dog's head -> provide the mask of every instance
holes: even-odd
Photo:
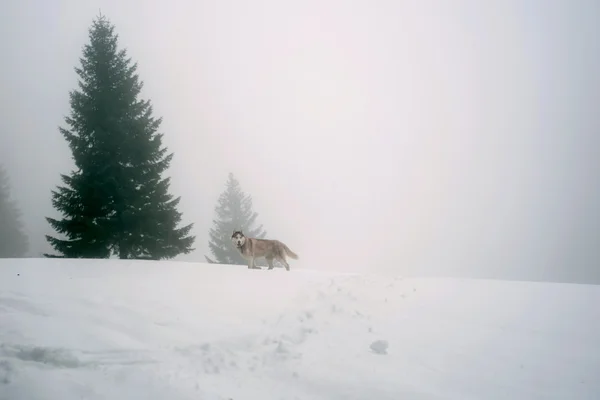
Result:
[[[242,231],[238,231],[234,231],[231,237],[232,242],[237,246],[235,247],[241,247],[245,244],[246,238]]]

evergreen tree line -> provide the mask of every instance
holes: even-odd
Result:
[[[170,193],[170,178],[164,176],[174,156],[162,143],[163,135],[159,130],[163,119],[154,117],[151,101],[139,98],[143,84],[137,73],[137,63],[132,62],[125,49],[119,49],[115,28],[106,17],[101,15],[94,20],[89,30],[89,42],[84,46],[80,64],[75,70],[78,77],[78,89],[70,91],[70,113],[65,119],[65,127],[58,128],[70,148],[75,167],[70,173],[60,175],[62,183],[51,192],[53,207],[62,214],[60,218],[45,218],[56,233],[45,237],[55,252],[44,256],[55,258],[78,258],[167,259],[194,251],[195,236],[191,235],[192,223],[182,225],[182,213],[177,210],[181,198]],[[243,192],[239,183],[231,173],[215,208],[216,218],[209,232],[212,258],[206,257],[209,263],[245,264],[230,240],[233,231],[240,229],[251,236],[263,238],[266,234],[261,226],[256,227],[257,213],[252,210],[252,198]],[[27,250],[27,238],[23,233],[16,204],[10,200],[8,183],[3,170],[0,171],[0,257],[22,256]]]
[[[21,212],[11,195],[11,190],[9,178],[3,166],[0,164],[0,258],[15,258],[22,257],[27,253],[29,245],[28,239],[21,220]]]

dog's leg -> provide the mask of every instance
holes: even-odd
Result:
[[[285,258],[286,257],[278,257],[278,260],[283,264],[287,271],[291,270],[290,269],[290,267]]]
[[[282,248],[282,251],[279,251],[277,255],[276,254],[276,259],[282,263],[288,272],[290,269],[290,267],[286,260],[286,255]]]
[[[254,264],[254,259],[253,257],[249,257],[248,260],[248,269],[252,269]]]
[[[266,260],[268,264],[268,270],[272,270],[274,267],[273,262],[273,258],[266,258]]]

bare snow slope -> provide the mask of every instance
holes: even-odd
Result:
[[[562,399],[600,399],[600,286],[447,279],[408,279],[295,270],[253,271],[244,267],[166,262],[75,261],[77,260],[0,260],[0,400],[143,399],[232,399],[236,400],[323,399],[407,400],[414,399]]]

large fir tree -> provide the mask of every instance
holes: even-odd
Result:
[[[262,225],[255,226],[258,213],[253,211],[252,199],[250,195],[244,194],[238,181],[231,172],[229,173],[225,191],[220,195],[215,211],[217,219],[213,221],[213,226],[209,232],[209,248],[214,258],[205,257],[208,262],[212,263],[245,265],[246,261],[241,256],[231,241],[231,235],[236,230],[242,230],[248,237],[263,238],[267,235]]]
[[[64,238],[46,237],[60,257],[79,258],[107,258],[114,254],[123,259],[134,258],[159,259],[171,258],[191,252],[195,237],[188,235],[193,224],[178,228],[182,215],[177,209],[180,198],[174,198],[169,192],[170,178],[161,176],[168,168],[173,157],[162,144],[162,133],[157,132],[163,119],[153,117],[151,102],[138,98],[143,85],[136,73],[138,63],[132,63],[125,49],[118,50],[118,38],[111,23],[101,15],[93,23],[89,31],[89,43],[84,48],[80,67],[75,69],[79,77],[79,89],[70,93],[71,114],[65,120],[70,129],[59,128],[71,148],[76,170],[67,175],[61,175],[63,185],[52,192],[53,207],[63,214],[63,219],[46,218],[51,225]]]
[[[25,256],[29,248],[29,243],[27,235],[25,234],[21,220],[21,212],[16,203],[11,197],[11,190],[8,176],[3,166],[0,166],[0,258],[17,258]]]

